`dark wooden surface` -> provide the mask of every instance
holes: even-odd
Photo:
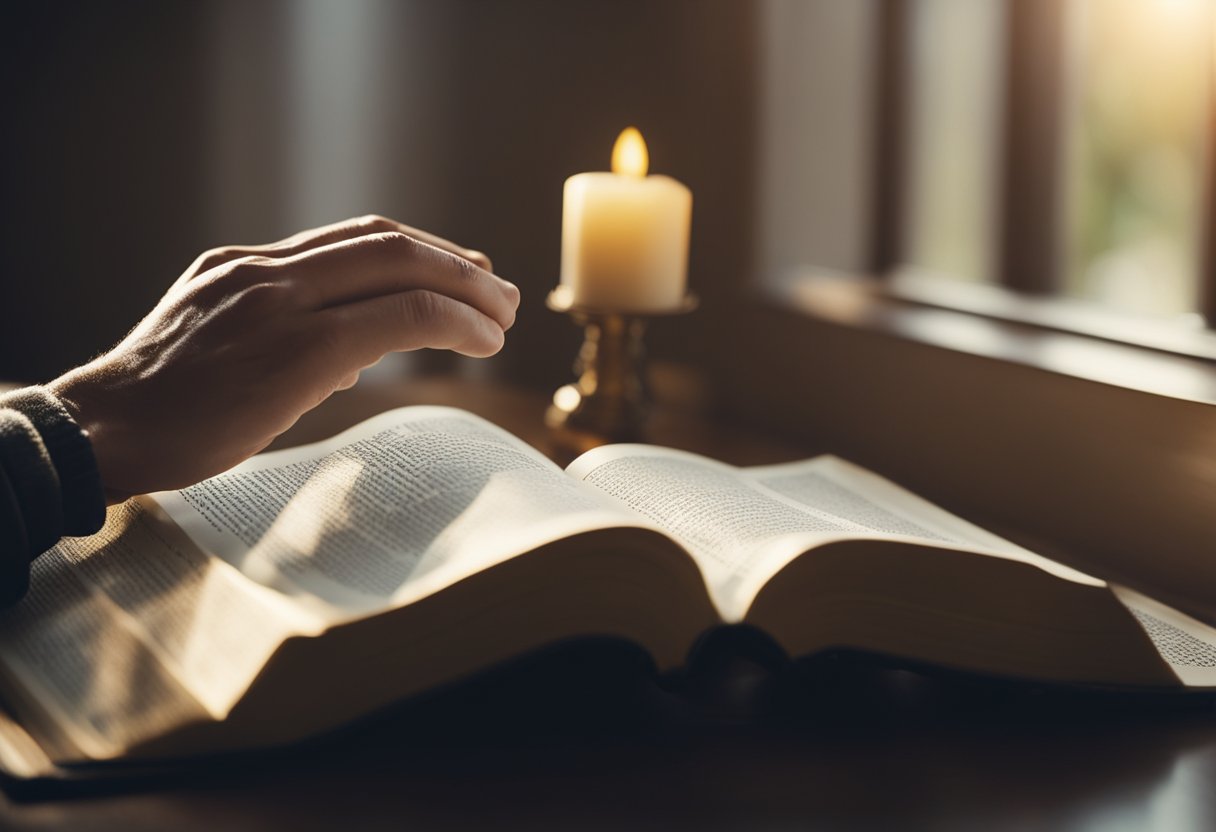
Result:
[[[637,656],[620,646],[584,647],[492,674],[358,727],[348,734],[299,751],[245,759],[182,776],[128,783],[121,791],[26,803],[0,802],[0,829],[236,830],[553,828],[1133,830],[1216,830],[1216,715],[1209,702],[1189,699],[1150,700],[1057,692],[891,669],[858,657],[827,657],[778,675],[746,662],[698,671],[719,678],[708,701],[682,701],[648,675]],[[359,386],[302,419],[284,443],[315,440],[388,407],[413,403],[456,404],[489,417],[543,448],[543,395],[498,386],[437,379]],[[654,439],[744,464],[777,461],[816,451],[707,422],[677,408],[666,408],[655,421]]]

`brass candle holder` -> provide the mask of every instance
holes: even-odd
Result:
[[[694,294],[687,294],[681,305],[670,310],[640,311],[598,309],[577,305],[568,287],[560,286],[549,293],[546,304],[553,311],[569,315],[584,331],[584,340],[573,365],[577,380],[556,390],[544,420],[561,445],[580,452],[608,442],[638,441],[644,438],[644,426],[652,408],[646,377],[643,335],[649,319],[685,314],[694,310],[699,302]]]

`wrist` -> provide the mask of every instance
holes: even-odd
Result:
[[[121,502],[130,496],[113,487],[116,432],[99,400],[105,397],[98,395],[97,384],[81,368],[63,375],[46,385],[45,389],[56,398],[87,439],[92,455],[105,505],[113,505]]]

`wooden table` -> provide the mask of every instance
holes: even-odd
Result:
[[[486,828],[927,829],[1216,830],[1216,716],[1210,702],[1073,695],[955,678],[929,677],[846,657],[827,657],[778,682],[747,663],[723,670],[722,697],[690,706],[672,697],[643,671],[636,655],[618,646],[602,645],[556,653],[406,707],[311,748],[249,760],[187,777],[137,783],[122,793],[29,803],[0,802],[0,828],[93,830],[462,829]],[[488,417],[543,448],[543,394],[445,379],[424,380],[361,385],[306,416],[280,444],[315,440],[388,407],[422,402],[459,405]],[[804,455],[810,450],[709,423],[689,412],[669,407],[656,418],[653,439],[742,463],[772,462]],[[765,707],[742,714],[738,701],[763,701]]]

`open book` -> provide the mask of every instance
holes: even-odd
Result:
[[[72,762],[169,758],[288,742],[334,727],[393,702],[557,642],[589,635],[626,638],[648,650],[659,670],[678,667],[699,637],[719,625],[745,624],[761,630],[795,659],[831,648],[852,648],[984,674],[1057,682],[1158,689],[1216,687],[1216,632],[1179,612],[1020,548],[836,457],[745,470],[679,451],[640,445],[606,446],[585,454],[563,471],[527,444],[480,418],[450,408],[414,407],[384,413],[322,443],[262,455],[194,487],[133,500],[111,509],[104,531],[90,538],[66,540],[34,562],[30,597],[0,618],[0,696],[12,716],[0,723],[0,767],[18,777]]]

